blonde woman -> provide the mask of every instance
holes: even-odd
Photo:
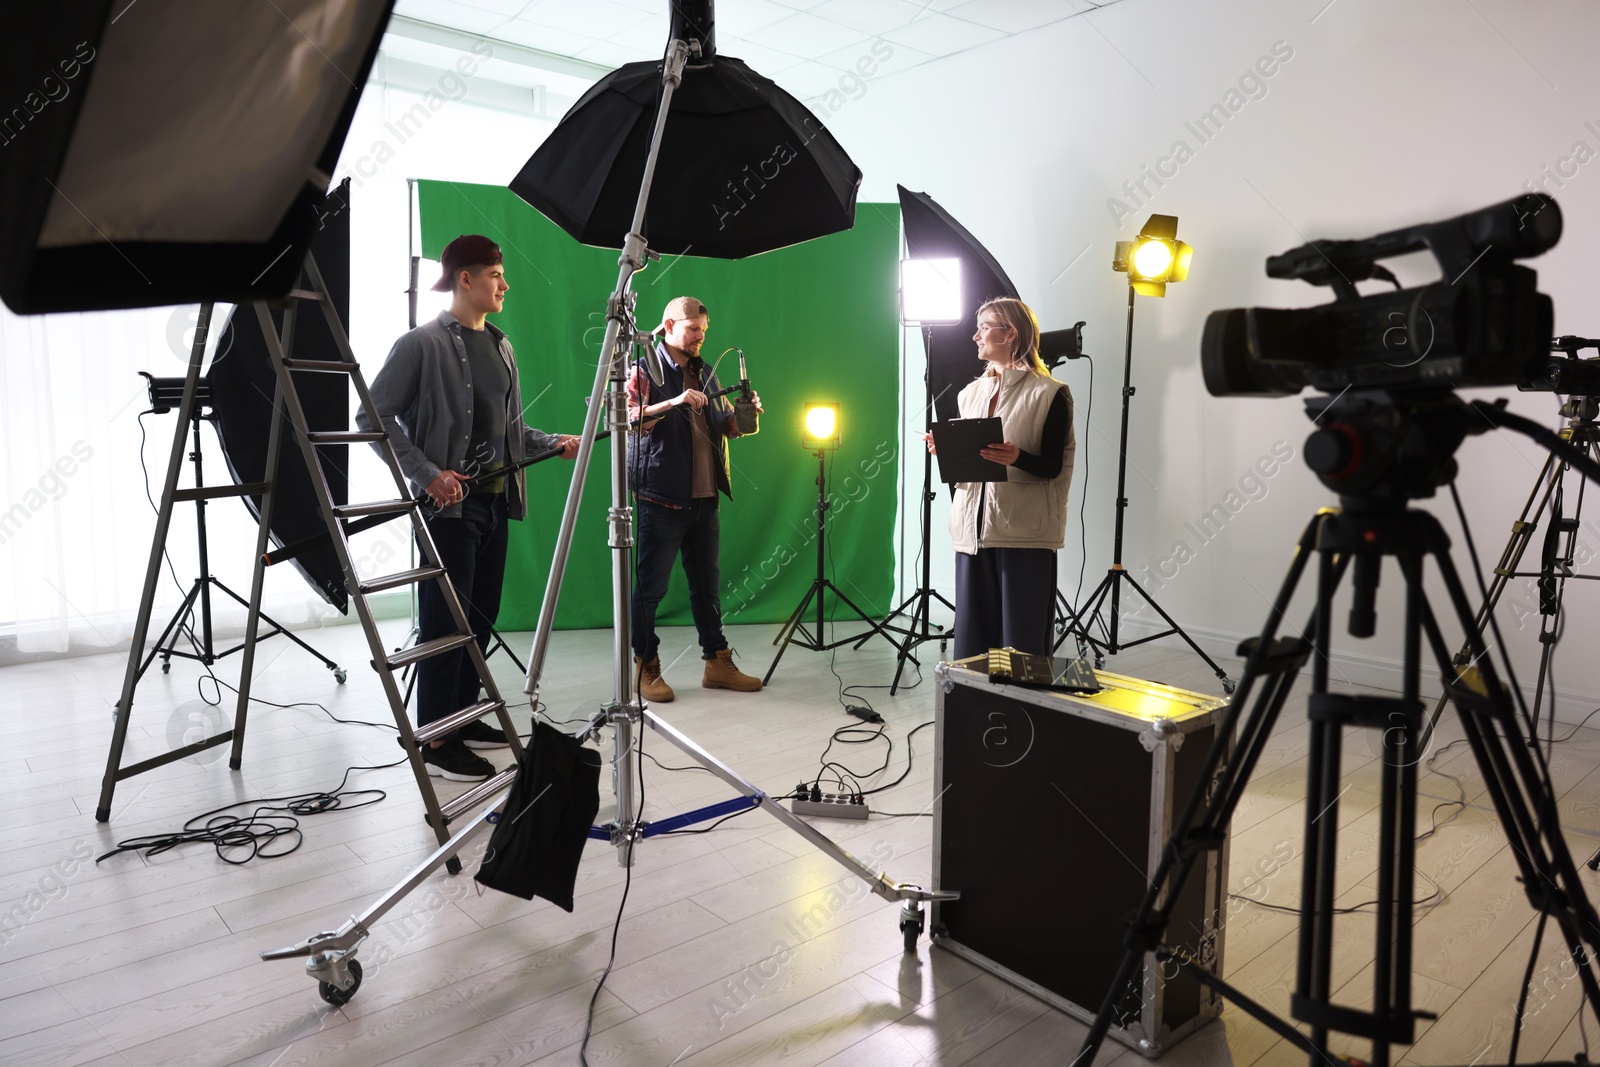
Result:
[[[1006,481],[957,484],[948,523],[956,552],[955,657],[960,659],[1008,646],[1026,652],[1047,654],[1051,651],[1056,583],[1056,551],[1064,546],[1069,488],[1075,452],[1072,396],[1067,385],[1053,378],[1038,354],[1039,328],[1029,306],[1014,298],[997,298],[980,306],[974,342],[987,369],[958,395],[961,418],[1001,417],[1003,441],[982,449],[983,457],[1008,467]]]

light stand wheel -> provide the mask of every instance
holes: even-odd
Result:
[[[359,961],[352,959],[346,965],[353,979],[351,986],[347,989],[341,989],[332,983],[320,980],[318,984],[320,997],[328,1003],[337,1007],[341,1007],[349,1002],[360,988],[362,979],[362,969]]]
[[[906,899],[901,908],[899,926],[903,936],[904,952],[915,954],[918,939],[925,928],[925,911],[920,901]]]
[[[344,668],[335,668],[334,675],[337,684],[343,685],[347,681],[348,673]]]

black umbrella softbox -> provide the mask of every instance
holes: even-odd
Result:
[[[652,186],[644,233],[653,252],[738,259],[851,228],[861,173],[822,123],[791,95],[737,59],[718,55],[709,63],[688,68],[674,93]],[[637,62],[607,74],[575,104],[511,182],[509,188],[581,243],[621,249],[637,202],[661,84],[661,62]]]

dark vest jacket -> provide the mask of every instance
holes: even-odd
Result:
[[[687,405],[668,410],[648,431],[632,438],[634,449],[629,458],[629,482],[635,494],[641,498],[685,508],[692,503],[692,419]],[[730,402],[718,397],[703,409],[711,438],[715,486],[731,499],[726,435],[733,412]],[[648,405],[679,396],[684,390],[684,372],[660,343],[655,349],[663,372],[664,384],[657,386],[639,360],[634,367],[648,389]],[[695,357],[704,392],[711,393],[721,388],[713,372],[703,361]]]

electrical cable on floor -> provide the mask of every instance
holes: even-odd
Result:
[[[758,805],[753,805],[719,818],[708,826],[696,829],[680,829],[661,832],[655,836],[685,835],[692,835],[708,833],[729,820],[739,817],[757,809]]]
[[[1560,744],[1572,740],[1580,730],[1584,729],[1587,725],[1596,715],[1600,715],[1600,707],[1591,710],[1586,717],[1576,725],[1571,727],[1565,735],[1553,739],[1553,743]],[[1466,743],[1466,738],[1459,738],[1453,741],[1449,742],[1435,750],[1436,754],[1445,752],[1454,747]],[[1527,738],[1496,733],[1494,737],[1499,740],[1527,742]]]
[[[580,1063],[587,1067],[586,1051],[592,1032],[596,1004],[599,996],[614,966],[620,927],[631,885],[634,847],[638,836],[636,829],[643,816],[645,805],[643,730],[634,734],[634,742],[638,755],[639,798],[635,815],[628,836],[626,857],[624,861],[625,881],[612,932],[608,961],[598,980],[587,1009],[585,1029],[579,1051]],[[636,674],[642,677],[642,661],[636,669]],[[637,562],[634,573],[637,578]]]
[[[1589,1046],[1584,1018],[1585,1013],[1589,1006],[1589,1002],[1587,989],[1582,989],[1582,999],[1578,1013],[1578,1024],[1583,1047],[1582,1062],[1586,1064],[1589,1060]]]
[[[910,740],[917,732],[934,725],[935,720],[929,720],[913,728],[906,734],[907,762],[903,771],[895,780],[869,789],[862,786],[862,782],[884,772],[892,761],[893,741],[886,732],[886,724],[874,729],[858,726],[841,726],[833,732],[820,760],[822,770],[812,782],[811,787],[816,789],[829,779],[826,772],[832,770],[834,774],[831,780],[837,783],[841,790],[864,797],[894,788],[908,777],[913,767],[914,753]],[[868,744],[881,739],[888,745],[882,765],[868,772],[858,772],[836,761],[828,760],[828,753],[834,744]],[[804,798],[804,791],[798,791],[788,796]],[[888,816],[896,813],[872,812]],[[854,733],[867,736],[853,738]]]
[[[714,773],[709,768],[699,765],[675,766],[668,766],[661,763],[657,758],[650,754],[646,753],[645,757],[658,766],[662,770],[671,772],[686,771],[695,771],[707,773]]]
[[[348,725],[358,725],[387,730],[398,734],[398,728],[395,724],[353,719],[341,719],[319,702],[307,701],[288,703],[278,703],[252,695],[249,701],[274,708],[286,710],[300,708],[317,708],[333,722]],[[209,665],[203,665],[206,673],[197,679],[197,692],[201,701],[213,707],[221,707],[221,692],[224,688],[237,695],[240,690],[218,678],[210,669]],[[217,687],[215,699],[208,697],[204,692],[204,683],[209,680]]]
[[[361,770],[382,770],[407,762],[403,759],[386,765],[347,767],[339,784],[330,790],[238,801],[189,818],[180,832],[139,836],[119,841],[117,847],[97,857],[96,863],[123,852],[140,852],[149,858],[185,844],[210,843],[222,861],[240,866],[255,858],[270,859],[292,854],[304,842],[297,818],[368,807],[387,798],[382,789],[345,790],[351,773]],[[293,844],[273,851],[270,843],[280,838],[293,838]],[[246,806],[257,805],[247,816],[222,814]],[[249,850],[242,858],[233,858],[239,850]]]
[[[1262,884],[1270,875],[1257,880],[1242,888],[1240,893],[1228,892],[1227,897],[1260,909],[1302,915],[1302,908],[1298,906],[1277,905],[1255,900],[1242,895],[1257,885]],[[1422,900],[1414,902],[1414,907],[1426,907],[1430,909],[1444,902],[1445,896],[1442,888],[1422,871],[1416,869],[1415,874],[1433,887],[1433,892]],[[1376,906],[1380,901],[1372,900],[1356,905],[1332,908],[1332,915],[1344,915],[1360,913],[1366,913],[1366,909]]]
[[[122,852],[135,851],[151,857],[185,844],[210,843],[224,862],[241,866],[256,858],[269,859],[292,854],[304,841],[297,817],[353,810],[380,802],[388,796],[383,789],[345,790],[345,785],[354,771],[391,769],[407,762],[406,756],[394,762],[380,765],[354,765],[347,767],[339,784],[333,790],[241,800],[187,819],[179,832],[145,835],[119,841],[116,848],[96,858],[96,863]],[[217,678],[210,665],[200,661],[205,673],[196,682],[199,699],[211,707],[219,707],[223,688],[237,694],[239,689]],[[338,718],[319,702],[277,703],[252,695],[249,702],[282,709],[315,707],[336,723],[371,727],[399,733],[396,725]],[[285,849],[271,850],[270,843],[280,837],[293,837],[294,843]],[[246,816],[230,816],[222,813],[251,805],[262,805]],[[216,688],[215,698],[207,696],[203,687],[208,679]],[[230,854],[248,848],[243,858],[230,858]],[[344,798],[370,797],[352,804]]]

